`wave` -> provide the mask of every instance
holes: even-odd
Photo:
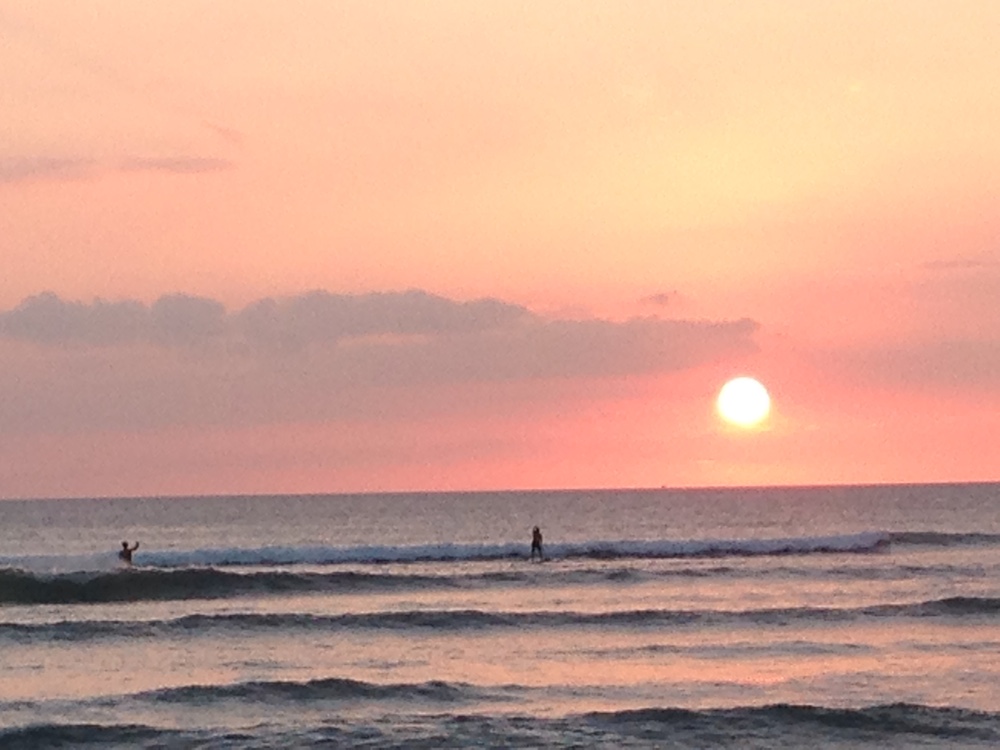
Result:
[[[44,604],[82,604],[148,601],[232,598],[254,595],[366,593],[413,589],[481,588],[495,586],[536,586],[586,585],[612,582],[618,584],[639,583],[655,579],[705,577],[717,575],[761,576],[760,572],[733,571],[729,568],[718,567],[709,569],[683,569],[651,572],[619,568],[558,571],[544,577],[518,571],[460,575],[413,575],[348,572],[324,573],[261,572],[255,573],[239,573],[207,569],[193,569],[172,571],[152,570],[133,570],[110,574],[70,574],[59,576],[38,576],[20,571],[0,570],[0,603],[33,605]],[[796,572],[782,569],[775,574],[791,575]]]
[[[912,531],[869,531],[840,535],[753,539],[629,540],[596,540],[545,544],[548,560],[600,560],[712,558],[809,555],[816,554],[864,554],[888,550],[894,545],[952,547],[1000,544],[1000,534],[968,532]],[[488,544],[366,545],[350,547],[321,546],[269,546],[253,548],[215,548],[191,550],[160,550],[144,548],[136,556],[136,565],[131,570],[200,568],[313,566],[510,561],[527,560],[528,547],[520,543]],[[113,573],[122,571],[114,552],[86,555],[0,557],[0,571],[15,570],[48,575],[63,575],[76,572]]]
[[[253,595],[331,592],[351,593],[362,591],[413,588],[447,587],[458,585],[452,578],[445,576],[413,575],[397,575],[343,571],[327,573],[297,573],[285,571],[238,572],[206,568],[163,569],[124,568],[111,572],[41,575],[14,569],[0,569],[0,604],[61,604],[117,602],[151,600],[206,599]]]
[[[527,546],[519,543],[499,544],[439,544],[394,546],[372,545],[349,547],[310,546],[271,546],[256,548],[226,548],[193,550],[189,551],[144,549],[136,555],[136,566],[169,569],[195,567],[264,567],[307,565],[382,564],[396,563],[522,560],[529,558]],[[759,539],[646,540],[588,541],[546,544],[546,558],[553,560],[595,559],[599,560],[734,557],[874,552],[885,548],[890,544],[890,534],[883,532],[863,532],[845,535]],[[111,558],[106,554],[61,559],[56,556],[0,558],[0,567],[55,574],[84,571],[111,571]]]
[[[752,748],[817,746],[839,748],[934,745],[994,747],[1000,740],[1000,713],[905,703],[847,708],[792,704],[696,709],[656,707],[614,711],[601,711],[558,717],[519,714],[459,713],[451,711],[399,713],[376,723],[337,713],[316,724],[300,719],[291,724],[260,724],[235,730],[231,728],[179,730],[132,724],[46,723],[0,730],[0,746],[14,750],[23,748],[97,746],[110,747],[299,747],[364,746],[374,750],[407,746],[448,747],[502,746],[516,748],[568,746],[689,747],[722,746]],[[423,686],[381,686],[337,680],[320,680],[309,683],[257,683],[206,689],[223,691],[220,695],[189,688],[150,694],[152,700],[190,699],[183,691],[193,689],[196,702],[229,697],[225,691],[251,688],[280,701],[303,689],[307,701],[327,689],[323,684],[330,681],[333,692],[397,687],[423,700]],[[451,702],[450,690],[463,694],[468,688],[443,684],[429,689],[446,688],[445,705]]]
[[[396,572],[261,570],[231,570],[212,568],[120,568],[111,572],[82,572],[59,574],[40,574],[14,569],[0,569],[0,604],[81,604],[230,598],[298,594],[322,594],[327,595],[439,589],[480,589],[498,587],[546,587],[602,585],[635,585],[653,581],[719,577],[759,579],[763,576],[866,580],[909,580],[925,576],[955,576],[969,574],[962,566],[881,566],[836,565],[819,571],[809,567],[789,566],[750,567],[696,564],[655,569],[636,568],[624,560],[617,564],[563,567],[551,566],[514,566],[500,570],[430,574]]]
[[[910,531],[868,531],[839,535],[752,539],[635,540],[597,540],[545,544],[546,556],[551,560],[586,560],[708,558],[866,553],[883,551],[895,545],[951,547],[1000,544],[1000,534],[972,532]],[[265,567],[467,562],[513,560],[523,560],[529,558],[527,545],[519,543],[499,544],[362,545],[353,547],[317,546],[269,546],[254,548],[214,548],[191,550],[160,550],[144,548],[136,556],[135,569],[152,568],[168,569],[187,568]],[[115,551],[85,555],[0,557],[0,567],[54,575],[76,572],[116,572],[122,570]]]
[[[807,705],[781,704],[744,708],[695,710],[654,708],[611,712],[593,712],[582,717],[596,725],[611,726],[623,734],[636,734],[648,738],[660,732],[663,739],[668,739],[668,731],[683,730],[697,735],[725,729],[727,738],[743,737],[760,740],[776,731],[788,746],[797,746],[811,737],[823,740],[824,747],[833,742],[876,742],[907,737],[918,743],[927,740],[963,740],[993,743],[1000,739],[1000,714],[953,708],[897,703],[859,708],[837,708]]]
[[[419,587],[442,587],[537,582],[540,574],[529,569],[429,575],[356,571],[295,571],[293,567],[431,562],[483,562],[526,559],[522,545],[435,545],[384,547],[268,547],[264,548],[145,552],[139,563],[131,567],[107,567],[106,555],[94,556],[99,566],[66,572],[66,565],[51,557],[0,560],[0,604],[58,604],[213,598],[267,594],[351,592]],[[871,532],[844,536],[746,540],[634,541],[566,543],[548,546],[549,559],[619,561],[639,559],[678,559],[842,553],[866,553],[883,549],[888,543],[888,535]],[[641,579],[644,574],[624,569],[557,571],[545,574],[547,582],[576,583],[596,581]],[[710,576],[714,571],[686,569],[660,575]],[[245,570],[226,570],[239,565]],[[78,563],[82,558],[65,558]]]
[[[724,566],[679,568],[652,572],[618,566],[563,569],[525,566],[519,569],[436,575],[397,572],[385,573],[355,571],[299,572],[287,570],[239,571],[211,568],[154,569],[144,568],[123,568],[113,572],[82,572],[63,574],[37,574],[15,569],[0,569],[0,604],[73,604],[227,598],[249,596],[299,594],[352,594],[421,589],[469,589],[493,587],[586,585],[603,583],[632,584],[656,579],[706,577],[722,575],[761,575]],[[777,574],[789,575],[795,573],[782,568]]]
[[[539,569],[533,567],[522,570],[493,571],[452,575],[436,575],[342,571],[324,573],[280,571],[237,572],[211,568],[165,569],[124,569],[110,573],[76,573],[57,575],[39,575],[17,570],[0,570],[0,604],[67,604],[222,598],[262,595],[303,594],[352,594],[415,589],[426,590],[528,585],[586,585],[596,583],[637,583],[655,578],[700,577],[733,573],[731,568],[693,569],[689,568],[651,573],[624,568],[600,569],[552,570],[543,577]]]
[[[962,546],[983,546],[1000,544],[1000,534],[970,532],[907,531],[902,532],[893,532],[888,536],[891,544],[918,546],[949,547]]]
[[[234,700],[272,703],[276,701],[367,700],[419,701],[441,703],[456,703],[489,697],[488,693],[469,684],[434,681],[419,683],[397,683],[381,684],[342,678],[324,678],[305,681],[253,681],[222,685],[194,685],[156,690],[136,695],[137,699],[159,702],[203,704],[218,700]]]
[[[167,620],[74,620],[39,624],[0,623],[0,637],[22,641],[41,639],[57,641],[72,641],[99,638],[152,638],[170,635],[195,635],[223,630],[243,634],[265,631],[416,630],[447,632],[470,630],[542,628],[619,628],[709,626],[740,624],[780,626],[795,622],[842,623],[868,618],[881,619],[997,617],[1000,613],[1000,597],[949,597],[910,603],[883,604],[852,608],[797,607],[738,610],[676,610],[662,609],[628,610],[595,613],[567,611],[496,612],[472,609],[454,610],[416,610],[325,615],[297,613],[256,613],[194,614]]]
[[[372,564],[427,562],[489,561],[528,558],[528,549],[521,543],[500,544],[444,544],[401,546],[313,547],[268,547],[257,549],[225,549],[188,552],[154,552],[143,558],[147,564],[163,567],[175,567],[195,565],[227,566],[366,563]],[[769,539],[708,540],[631,540],[554,543],[546,545],[546,556],[551,559],[564,559],[678,558],[868,552],[884,548],[889,542],[889,535],[883,532],[864,532],[847,535]]]

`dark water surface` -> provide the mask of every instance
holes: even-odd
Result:
[[[1000,745],[1000,484],[674,491],[600,491],[281,497],[95,499],[0,502],[0,747],[711,747],[915,747],[990,747]],[[122,539],[142,541],[132,569],[122,568],[114,557]],[[532,525],[545,532],[546,563],[527,561]]]

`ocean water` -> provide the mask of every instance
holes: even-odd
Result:
[[[0,502],[0,748],[540,747],[994,747],[1000,745],[1000,484],[740,489],[49,500]],[[530,530],[538,524],[545,535],[545,562],[529,562]],[[142,542],[131,568],[120,566],[115,554],[123,539]]]

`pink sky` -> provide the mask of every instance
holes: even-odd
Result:
[[[272,2],[263,0],[77,3],[0,0],[0,102],[0,497],[996,480],[1000,413],[1000,73],[1000,5],[990,2],[908,0],[471,3]],[[775,409],[763,429],[742,432],[719,422],[712,403],[723,381],[738,373],[756,375],[770,389]]]

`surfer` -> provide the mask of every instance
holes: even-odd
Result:
[[[538,526],[533,526],[532,535],[530,559],[534,560],[536,553],[540,562],[544,559],[542,549],[542,540],[543,542],[542,534]]]
[[[139,547],[139,543],[138,541],[130,548],[127,541],[123,541],[121,550],[118,554],[120,560],[127,564],[132,564],[132,555]]]

